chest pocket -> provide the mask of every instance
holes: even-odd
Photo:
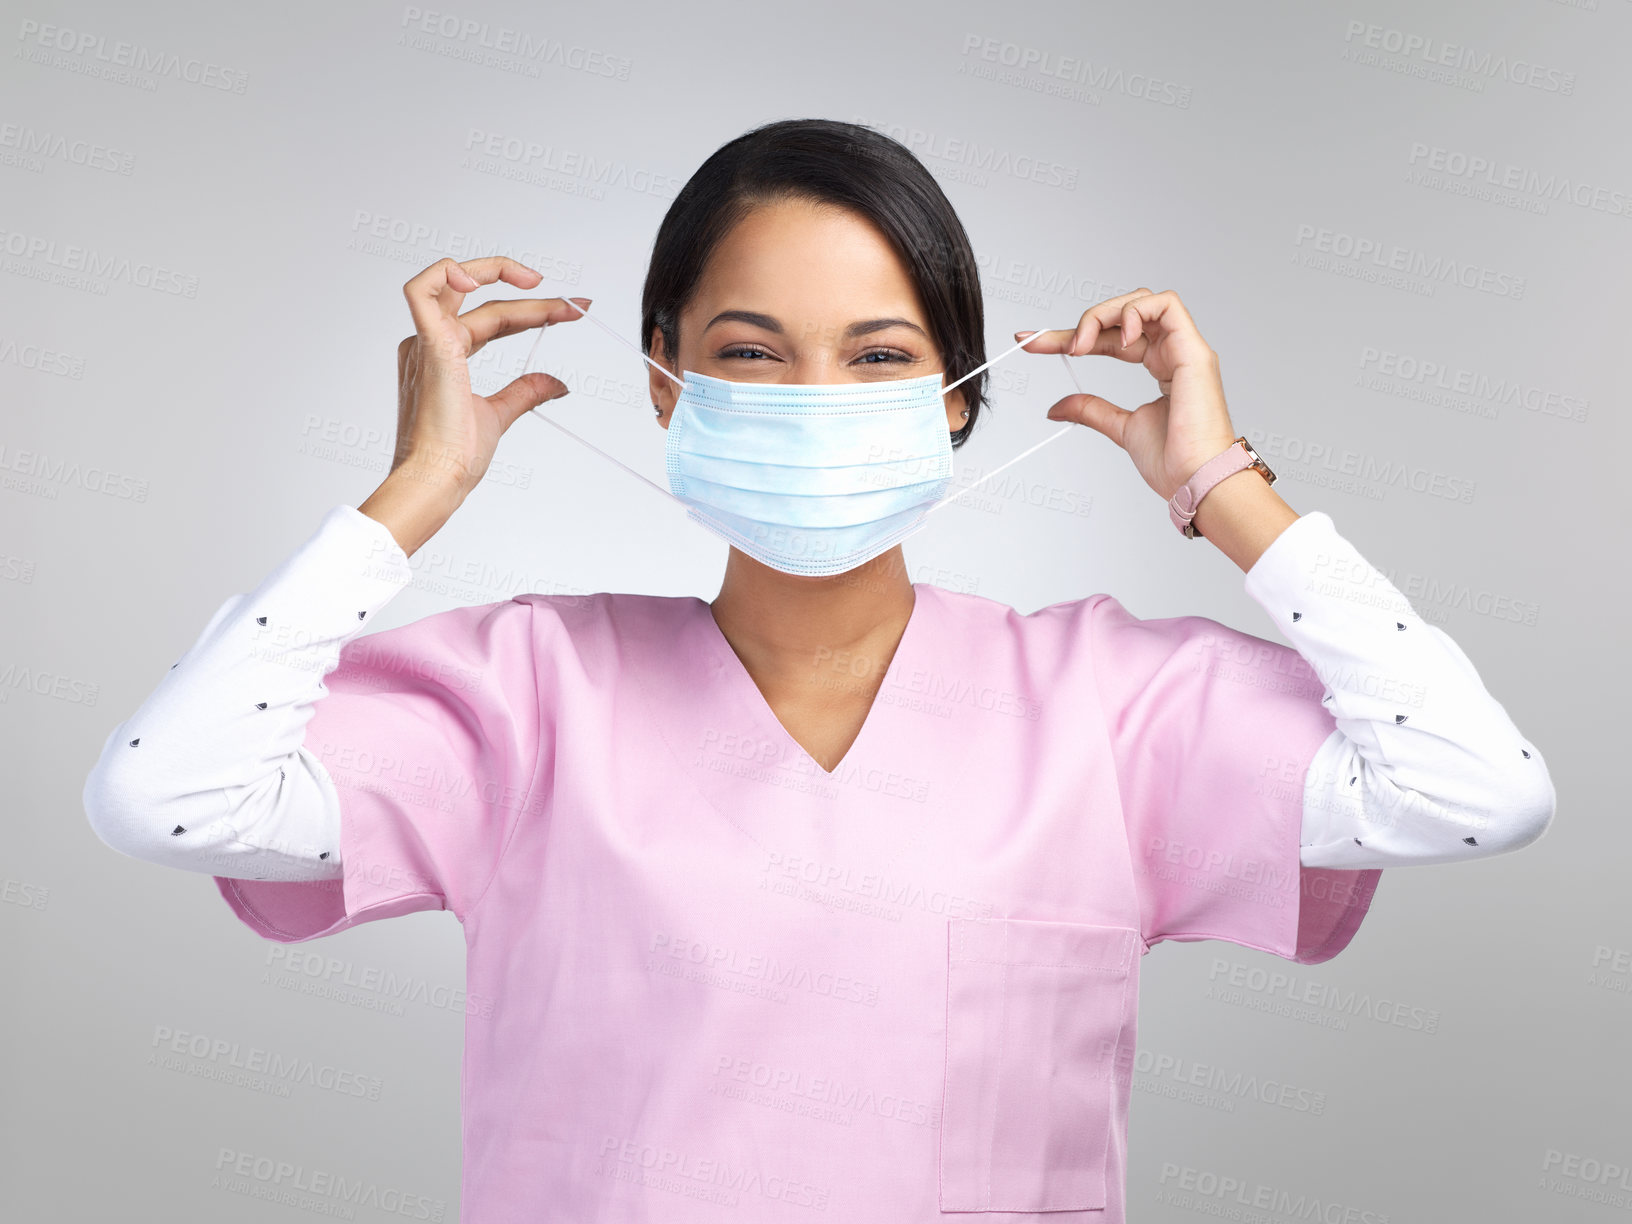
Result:
[[[1106,1169],[1113,1116],[1114,1083],[1137,931],[1124,927],[1010,919],[948,919],[948,956],[945,1085],[939,1155],[939,1204],[941,1212],[1039,1212],[1101,1208],[1106,1204]]]

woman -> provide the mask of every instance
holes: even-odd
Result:
[[[1529,845],[1552,819],[1548,770],[1447,634],[1425,623],[1318,511],[1300,516],[1280,499],[1229,421],[1216,359],[1176,295],[1139,290],[1096,305],[1074,327],[1016,336],[1030,353],[1103,354],[1146,365],[1162,394],[1130,414],[1092,395],[1066,396],[1048,415],[1088,425],[1123,448],[1175,521],[1226,552],[1295,651],[1197,616],[1141,621],[1104,593],[1021,614],[995,600],[908,581],[900,544],[948,489],[950,452],[970,435],[984,403],[983,319],[975,263],[962,227],[933,179],[904,147],[861,126],[791,120],[754,130],[717,150],[680,193],[660,227],[645,287],[641,336],[674,495],[732,546],[717,598],[528,594],[362,635],[411,574],[408,561],[478,485],[506,428],[565,386],[530,372],[489,398],[470,393],[466,360],[490,340],[584,315],[587,299],[496,300],[459,314],[465,295],[486,283],[536,287],[540,275],[507,258],[439,261],[405,285],[416,333],[399,348],[401,399],[395,467],[361,507],[341,506],[254,592],[229,599],[140,710],[110,735],[84,792],[92,826],[118,850],[213,876],[234,913],[267,939],[296,943],[416,909],[451,909],[465,927],[468,957],[463,1219],[784,1220],[910,1221],[976,1211],[1119,1222],[1140,959],[1158,940],[1222,939],[1307,964],[1336,956],[1359,927],[1383,866],[1448,862]]]

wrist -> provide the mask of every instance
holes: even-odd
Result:
[[[1275,475],[1243,436],[1239,436],[1210,459],[1205,460],[1190,477],[1169,499],[1168,510],[1171,521],[1185,536],[1205,538],[1210,534],[1202,520],[1209,520],[1214,516],[1202,513],[1202,507],[1227,500],[1227,488],[1240,488],[1232,478],[1250,470],[1262,476],[1266,488],[1275,481]]]
[[[409,463],[403,463],[392,470],[376,490],[357,509],[385,525],[406,555],[410,557],[442,527],[463,502],[465,493],[446,473],[431,470]]]
[[[471,489],[480,482],[480,475],[472,479],[471,461],[462,451],[452,448],[437,450],[418,448],[395,459],[387,479],[400,479],[403,483],[420,485],[456,502],[461,502]]]
[[[1231,559],[1244,572],[1249,571],[1270,543],[1299,516],[1256,472],[1249,468],[1232,474],[1219,482],[1202,501],[1193,520],[1200,535]]]
[[[1236,435],[1230,435],[1201,448],[1177,465],[1177,470],[1169,479],[1169,485],[1164,500],[1171,500],[1174,494],[1194,477],[1203,465],[1220,455],[1235,443]]]

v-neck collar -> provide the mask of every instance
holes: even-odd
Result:
[[[626,670],[639,706],[619,714],[639,721],[649,736],[636,735],[637,742],[660,744],[674,771],[670,785],[677,802],[685,790],[695,790],[740,835],[769,853],[776,847],[760,841],[760,817],[771,810],[779,820],[800,811],[821,822],[837,813],[865,810],[931,821],[956,809],[962,775],[984,759],[963,741],[967,706],[932,699],[939,680],[946,680],[947,659],[939,656],[954,629],[945,591],[929,583],[914,583],[915,605],[862,728],[833,773],[821,769],[781,724],[719,628],[706,601],[696,596],[610,595],[605,609],[613,621],[609,663]],[[661,764],[638,760],[629,767],[638,771],[662,770]]]
[[[696,599],[701,612],[699,631],[718,663],[720,680],[732,688],[743,706],[753,712],[757,721],[779,734],[786,747],[796,755],[824,781],[836,781],[843,773],[856,767],[877,731],[876,724],[888,709],[891,686],[909,663],[928,613],[926,583],[912,583],[914,603],[897,645],[856,736],[831,771],[824,769],[783,724],[719,626],[707,601]]]

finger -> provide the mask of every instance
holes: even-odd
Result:
[[[1064,397],[1051,406],[1047,413],[1048,419],[1070,421],[1088,426],[1106,436],[1119,446],[1123,446],[1123,426],[1133,414],[1100,396],[1089,394],[1073,394]]]
[[[1085,347],[1073,346],[1076,329],[1060,329],[1041,333],[1037,339],[1026,345],[1024,351],[1034,353],[1066,353],[1071,356],[1108,355],[1133,363],[1142,362],[1146,346],[1143,342],[1123,348],[1119,320],[1106,329],[1096,331],[1091,344]],[[1016,340],[1033,333],[1015,332]]]
[[[1065,351],[1070,355],[1082,355],[1090,352],[1105,325],[1099,316],[1091,308],[1082,315]]]
[[[1100,335],[1106,331],[1120,327],[1122,309],[1127,303],[1147,294],[1148,290],[1142,288],[1095,304],[1085,311],[1072,337],[1067,353],[1074,356],[1087,355],[1096,351],[1110,353],[1111,349],[1095,350],[1095,345]]]
[[[1062,333],[1070,337],[1066,347],[1061,350],[1028,347],[1028,351],[1063,351],[1071,355],[1087,355],[1098,334],[1104,330],[1120,326],[1122,309],[1127,303],[1150,293],[1148,288],[1142,287],[1095,304],[1085,311],[1074,329],[1059,329]],[[1026,333],[1016,333],[1017,338]]]
[[[582,311],[575,308],[564,298],[505,300],[488,302],[459,316],[459,320],[466,328],[472,339],[470,354],[474,355],[489,341],[544,325],[575,320],[582,317]],[[585,308],[591,304],[591,299],[579,297],[570,300]]]
[[[1107,299],[1090,308],[1096,311],[1106,308],[1111,310],[1113,317],[1127,303],[1138,298],[1151,295],[1153,291],[1144,286]]]
[[[1130,337],[1125,353],[1139,352],[1141,360],[1148,345],[1140,341],[1165,341],[1164,347],[1169,353],[1173,364],[1183,364],[1211,351],[1178,295],[1172,291],[1165,291],[1132,301],[1123,307],[1121,328],[1124,335]]]
[[[1125,348],[1132,345],[1142,337],[1145,319],[1161,326],[1166,307],[1162,304],[1161,295],[1152,295],[1128,303],[1122,309],[1120,319],[1121,339],[1119,347]]]
[[[403,287],[417,332],[427,339],[435,337],[438,320],[457,314],[466,294],[481,286],[502,279],[521,288],[534,288],[542,279],[541,274],[509,257],[493,256],[461,262],[448,258],[439,261],[409,280]]]
[[[506,429],[524,414],[541,404],[568,394],[567,386],[553,376],[538,371],[522,375],[485,399],[498,411],[502,426]]]
[[[1060,353],[1065,351],[1075,329],[1054,329],[1040,332],[1030,331],[1018,331],[1014,333],[1015,339],[1019,340],[1029,336],[1034,338],[1024,346],[1023,351],[1030,353],[1041,353],[1045,354]]]
[[[1116,343],[1102,346],[1099,342],[1104,333],[1124,327],[1124,309],[1131,302],[1150,294],[1148,289],[1140,288],[1095,304],[1084,312],[1075,328],[1054,330],[1044,333],[1043,337],[1026,346],[1026,351],[1044,353],[1064,353],[1075,357],[1095,353],[1121,356],[1121,337],[1117,337]],[[1016,332],[1016,339],[1032,333]]]
[[[1170,290],[1145,296],[1126,303],[1121,310],[1122,329],[1130,341],[1145,332],[1145,323],[1159,323],[1165,331],[1176,333],[1186,331],[1199,335],[1193,321],[1176,293]]]

